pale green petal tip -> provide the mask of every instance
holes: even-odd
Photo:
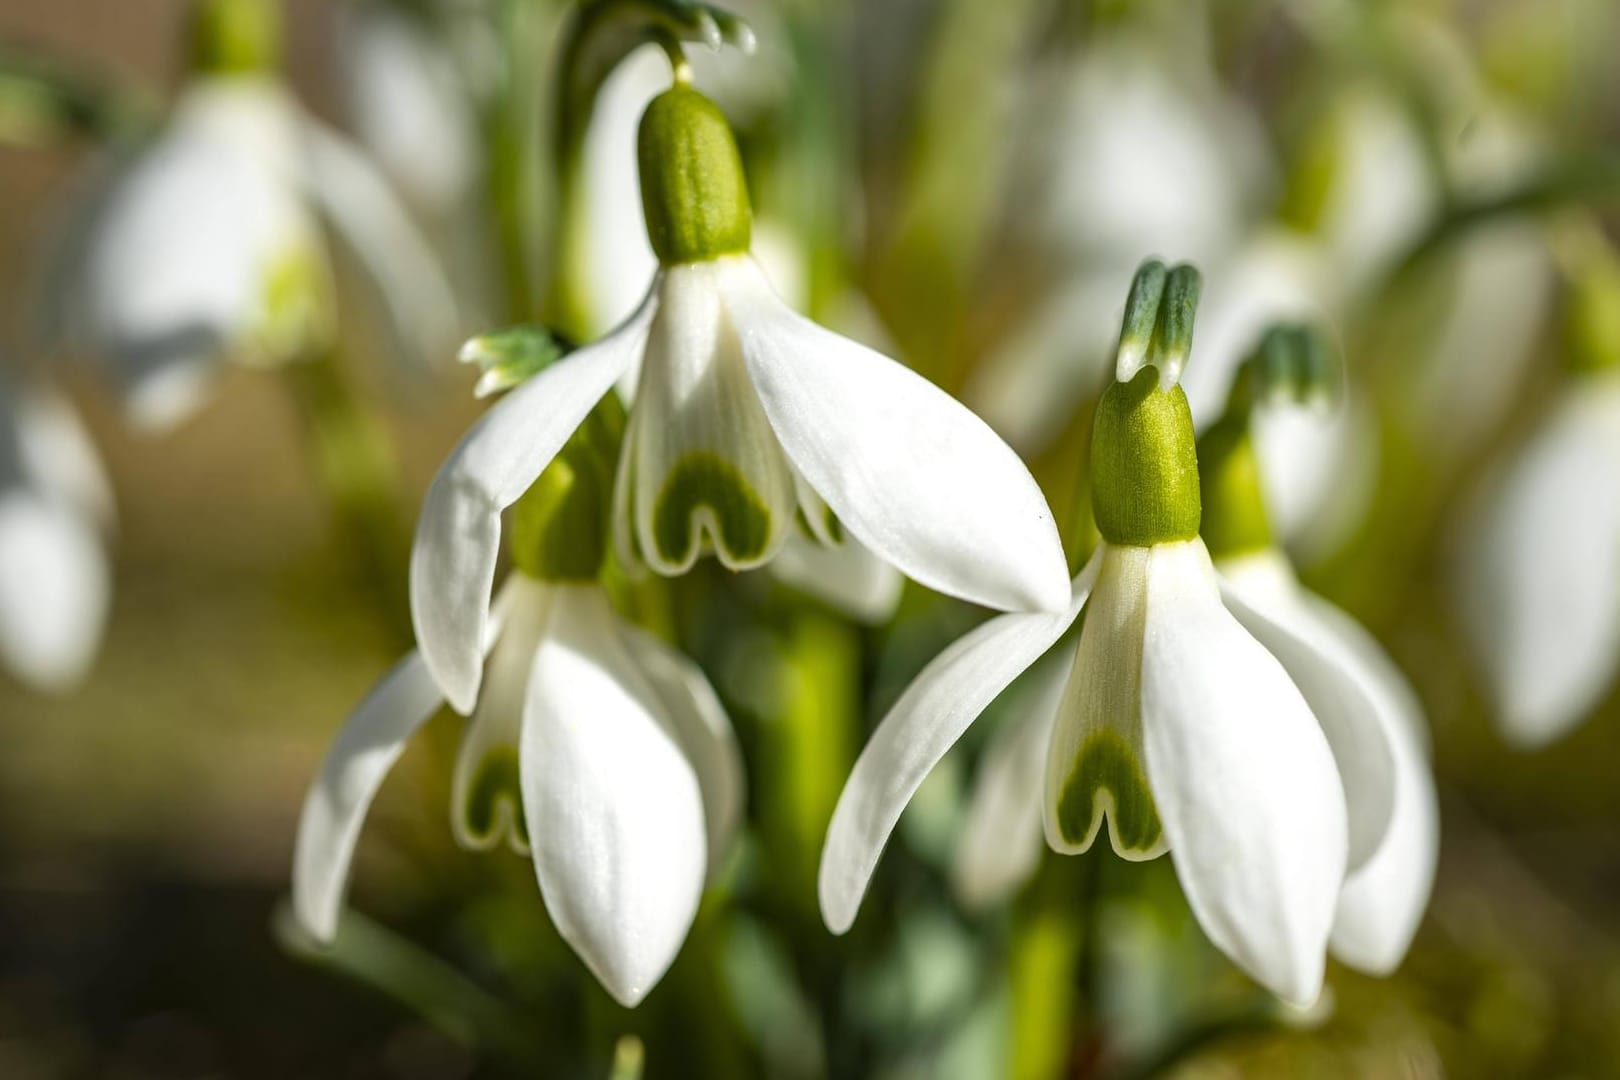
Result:
[[[1088,850],[1099,832],[1105,816],[1109,823],[1110,839],[1117,854],[1127,858],[1149,858],[1163,850],[1163,829],[1142,765],[1126,740],[1113,731],[1094,731],[1082,744],[1058,802],[1057,819],[1060,835],[1079,852]]]
[[[459,833],[463,843],[477,850],[486,850],[496,845],[506,835],[514,849],[526,852],[529,842],[526,819],[523,812],[518,754],[513,747],[501,746],[488,749],[478,763],[457,809]]]
[[[283,26],[277,0],[199,0],[193,11],[190,32],[191,69],[194,73],[213,75],[236,75],[270,72],[280,67],[283,48]]]
[[[714,453],[700,451],[686,454],[670,469],[652,507],[652,535],[660,560],[672,566],[689,567],[703,551],[705,533],[722,563],[733,570],[756,566],[768,559],[780,531],[771,510],[735,464]]]
[[[652,101],[642,119],[637,140],[644,214],[650,243],[664,265],[706,261],[748,251],[751,238],[751,210],[740,154],[728,120],[713,102],[689,86],[679,84]]]
[[[328,345],[336,334],[336,306],[330,272],[319,250],[306,243],[290,243],[263,267],[262,317],[254,328],[254,344],[268,362],[284,362],[307,358]]]
[[[508,389],[539,373],[567,353],[567,345],[544,327],[533,326],[515,326],[476,336],[465,343],[458,354],[458,362],[478,365],[482,372],[474,391],[479,398]]]
[[[1197,537],[1202,513],[1195,437],[1189,405],[1179,384],[1165,389],[1150,371],[1143,369],[1128,383],[1111,383],[1098,404],[1093,434],[1091,473],[1094,518],[1100,535],[1111,544],[1145,547]]]

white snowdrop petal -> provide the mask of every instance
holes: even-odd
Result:
[[[637,1004],[661,977],[675,957],[696,914],[706,871],[705,817],[698,778],[681,747],[658,716],[662,704],[622,643],[605,596],[596,586],[557,586],[551,626],[535,653],[523,723],[520,762],[523,798],[536,872],[546,907],[564,938],[617,1001],[628,1007]]]
[[[482,639],[499,543],[501,511],[524,493],[641,349],[654,306],[655,284],[641,310],[614,333],[541,371],[492,407],[453,450],[425,496],[411,556],[410,585],[413,625],[422,654],[453,707],[465,715],[474,707],[481,675],[478,644]]]
[[[1212,942],[1277,996],[1303,1007],[1320,993],[1327,940],[1346,866],[1346,821],[1343,794],[1330,749],[1304,700],[1279,663],[1243,629],[1221,603],[1215,575],[1201,540],[1157,547],[1149,574],[1148,615],[1142,662],[1143,722],[1149,777],[1178,875],[1194,914]]]
[[[1366,685],[1359,658],[1341,639],[1334,629],[1319,622],[1313,610],[1296,599],[1302,590],[1283,556],[1273,551],[1221,562],[1221,597],[1238,622],[1281,662],[1288,675],[1304,697],[1331,747],[1343,786],[1348,816],[1348,867],[1353,870],[1364,864],[1382,844],[1394,811],[1396,776],[1392,750],[1380,704]]]
[[[633,625],[621,624],[623,640],[665,706],[660,718],[686,754],[698,778],[704,804],[711,881],[723,865],[744,815],[747,781],[742,756],[729,718],[711,684],[698,666],[679,651]]]
[[[62,500],[48,499],[18,485],[0,490],[0,661],[22,681],[41,692],[58,693],[71,689],[85,677],[100,644],[111,599],[110,571],[95,525]]]
[[[801,536],[788,538],[777,556],[769,565],[769,572],[780,580],[824,601],[858,621],[870,625],[882,625],[893,615],[901,597],[904,581],[899,572],[852,537],[833,545],[819,543]]]
[[[454,294],[437,257],[382,175],[361,152],[344,137],[308,115],[303,122],[307,193],[325,212],[375,281],[401,354],[420,366],[451,361],[459,319]]]
[[[1600,702],[1614,681],[1620,650],[1620,491],[1613,478],[1620,458],[1620,379],[1597,375],[1570,387],[1529,442],[1494,476],[1463,522],[1456,592],[1465,626],[1495,700],[1503,735],[1522,747],[1538,747],[1566,733]]]
[[[1067,572],[1055,525],[1041,492],[1021,460],[987,425],[945,392],[898,363],[798,316],[778,300],[751,259],[740,257],[723,261],[727,304],[734,318],[752,379],[771,424],[794,468],[826,502],[849,532],[904,573],[930,588],[1002,610],[1062,610],[1068,601]]]
[[[318,941],[329,943],[335,936],[356,844],[371,802],[412,735],[435,714],[443,698],[419,653],[413,651],[389,670],[356,709],[327,752],[318,775],[306,797],[298,826],[292,876],[293,910],[298,923]]]
[[[1073,583],[1069,608],[1061,613],[1014,613],[993,618],[951,645],[924,668],[880,723],[855,764],[832,817],[820,864],[819,895],[824,921],[835,934],[849,929],[884,847],[903,810],[924,779],[972,721],[1022,672],[1047,651],[1077,618],[1095,576],[1095,559]]]

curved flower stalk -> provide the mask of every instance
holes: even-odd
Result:
[[[613,494],[613,534],[620,561],[630,569],[680,575],[707,553],[734,571],[768,564],[795,531],[834,546],[847,534],[915,580],[945,593],[1003,609],[1060,609],[1067,595],[1061,548],[1046,501],[1021,461],[990,429],[948,395],[901,365],[798,316],[776,297],[750,252],[750,212],[737,149],[727,122],[713,104],[680,79],[646,110],[639,147],[645,217],[661,265],[639,310],[610,335],[541,372],[494,407],[452,453],[428,493],[417,531],[411,574],[413,616],[424,660],[455,707],[470,708],[481,678],[476,647],[487,616],[502,510],[517,499],[589,411],[618,383],[635,389]]]
[[[740,754],[728,719],[703,673],[679,652],[619,618],[597,579],[606,551],[606,512],[619,426],[605,407],[588,420],[513,509],[513,573],[472,651],[487,658],[488,679],[470,714],[455,767],[450,818],[458,844],[473,851],[505,846],[532,858],[545,905],[563,937],[616,1000],[632,1007],[657,983],[677,954],[696,913],[705,881],[719,868],[742,816],[744,782]],[[293,875],[294,915],[321,942],[334,937],[356,841],[369,804],[408,740],[445,700],[420,652],[412,652],[381,680],[337,737],[306,800],[298,834]]]
[[[1620,457],[1620,372],[1611,369],[1577,374],[1561,392],[1526,443],[1494,471],[1468,511],[1459,534],[1459,572],[1454,583],[1457,606],[1493,702],[1499,729],[1508,740],[1524,748],[1540,748],[1570,731],[1600,703],[1613,687],[1620,659],[1620,495],[1613,480]]]
[[[203,0],[195,14],[194,69],[162,131],[104,186],[89,219],[74,240],[62,284],[68,295],[57,299],[70,324],[64,329],[105,360],[126,392],[130,418],[144,427],[166,427],[194,411],[222,362],[270,367],[309,357],[329,346],[336,329],[332,273],[323,219],[345,240],[374,278],[402,353],[420,363],[453,340],[456,327],[455,301],[437,262],[389,188],[362,153],[302,108],[273,73],[278,60],[278,16],[267,0]]]
[[[110,572],[101,533],[112,517],[112,497],[93,446],[66,400],[47,390],[15,386],[0,379],[0,664],[28,687],[44,693],[65,693],[83,680],[99,647],[110,604]]]
[[[1104,832],[1122,858],[1149,859],[1169,851],[1193,912],[1212,941],[1268,989],[1292,1003],[1310,1004],[1321,988],[1325,952],[1347,868],[1370,857],[1388,825],[1389,805],[1346,805],[1346,794],[1386,789],[1391,758],[1380,736],[1358,741],[1356,754],[1339,758],[1308,698],[1330,704],[1321,686],[1296,687],[1282,661],[1253,636],[1227,605],[1200,531],[1201,498],[1191,418],[1175,377],[1186,357],[1198,284],[1195,270],[1149,263],[1139,272],[1126,308],[1116,378],[1099,403],[1092,453],[1094,509],[1102,543],[1074,583],[1066,612],[1001,615],[958,641],[925,668],[882,722],[857,763],[832,819],[821,864],[820,897],[826,923],[839,934],[850,926],[884,844],[915,789],[973,719],[1019,675],[1044,655],[1085,612],[1069,677],[1060,695],[1042,761],[1041,820],[1048,845],[1062,853],[1084,853]],[[1028,743],[1007,753],[1026,768],[1037,755]]]

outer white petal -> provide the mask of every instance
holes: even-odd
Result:
[[[312,117],[303,117],[306,174],[304,178],[310,197],[321,206],[375,280],[403,354],[421,365],[440,358],[447,363],[452,359],[458,323],[455,296],[438,260],[385,179],[357,147]]]
[[[1308,1006],[1320,993],[1327,940],[1345,870],[1346,824],[1343,794],[1331,752],[1306,703],[1277,660],[1247,633],[1221,604],[1215,576],[1201,540],[1157,547],[1151,573],[1142,671],[1144,731],[1149,776],[1179,877],[1193,912],[1212,941],[1267,988],[1291,1003]]]
[[[109,570],[95,525],[64,500],[47,498],[16,484],[0,490],[0,660],[23,681],[43,692],[64,692],[84,678],[100,643],[110,601]]]
[[[1017,676],[1029,667],[1059,639],[1079,615],[1097,568],[1095,559],[1073,582],[1069,607],[1061,613],[1014,613],[993,618],[951,645],[924,668],[880,723],[857,761],[835,808],[820,863],[819,896],[824,921],[835,934],[849,929],[883,849],[904,808],[927,775],[971,723]]]
[[[605,595],[595,586],[558,586],[551,630],[536,651],[523,723],[521,762],[523,797],[538,880],[547,907],[560,932],[616,1000],[629,1007],[639,1002],[672,963],[696,914],[706,870],[705,817],[698,779],[683,750],[660,719],[661,701],[623,645]]]
[[[1363,865],[1382,844],[1394,812],[1397,779],[1388,729],[1392,720],[1383,714],[1385,703],[1367,683],[1360,656],[1299,597],[1303,590],[1281,553],[1265,552],[1220,562],[1221,594],[1226,606],[1249,633],[1280,661],[1319,722],[1333,752],[1344,791],[1348,816],[1348,867],[1353,870]]]
[[[1348,876],[1343,888],[1330,942],[1333,954],[1344,963],[1374,975],[1389,975],[1403,959],[1427,907],[1435,876],[1439,844],[1438,803],[1428,755],[1421,707],[1405,678],[1369,633],[1342,612],[1320,599],[1307,596],[1307,604],[1361,661],[1361,675],[1379,703],[1381,716],[1387,724],[1395,771],[1395,812],[1383,843],[1368,862]]]
[[[1540,746],[1567,732],[1601,701],[1613,682],[1620,657],[1620,486],[1614,482],[1620,463],[1620,379],[1593,376],[1571,387],[1524,449],[1498,473],[1463,524],[1457,594],[1465,626],[1497,705],[1500,726],[1508,739],[1524,747]]]
[[[523,494],[641,349],[654,306],[655,285],[642,309],[614,333],[542,371],[494,405],[452,451],[427,493],[417,528],[410,566],[413,625],[425,661],[456,711],[468,714],[475,703],[481,675],[478,647],[483,635],[499,542],[501,512]]]
[[[743,758],[730,721],[711,684],[698,666],[677,650],[630,624],[619,624],[627,646],[655,690],[665,709],[660,717],[687,756],[699,779],[706,820],[709,873],[711,881],[723,866],[745,811],[746,783]]]
[[[1027,677],[1041,685],[1031,688],[1026,707],[1019,715],[1007,717],[985,750],[969,802],[964,831],[951,868],[953,890],[959,902],[968,910],[984,910],[1010,898],[1035,872],[1044,848],[1041,790],[1051,732],[1068,679],[1068,658],[1060,655],[1037,665]]]
[[[295,847],[292,884],[294,914],[301,926],[319,941],[330,942],[335,935],[353,854],[366,813],[383,780],[398,759],[410,737],[438,710],[442,697],[419,653],[412,651],[390,670],[363,700],[330,747],[302,808]]]
[[[1056,528],[1042,494],[1020,459],[990,428],[949,395],[900,364],[799,317],[777,299],[752,260],[744,257],[725,261],[727,301],[734,316],[750,372],[772,426],[797,471],[835,511],[848,531],[900,570],[930,588],[1004,610],[1062,610],[1067,602],[1066,569]]]
[[[899,602],[904,582],[899,572],[852,538],[839,545],[821,544],[801,536],[793,536],[786,541],[778,555],[769,565],[769,572],[786,583],[824,600],[858,621],[871,625],[882,625],[892,616]]]

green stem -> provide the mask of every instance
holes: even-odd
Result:
[[[488,155],[487,175],[496,241],[502,266],[509,322],[534,322],[539,316],[538,275],[534,260],[540,248],[543,229],[537,110],[538,82],[533,73],[541,39],[539,6],[532,0],[504,0],[500,8],[503,47],[502,85],[486,118]]]
[[[333,514],[342,549],[351,559],[358,576],[376,593],[391,622],[406,643],[412,636],[404,586],[407,579],[407,532],[401,514],[400,482],[392,448],[380,422],[365,411],[345,378],[336,353],[328,349],[307,360],[286,365],[287,382],[301,416],[306,442],[317,478]]]
[[[272,916],[272,933],[289,955],[339,974],[391,998],[460,1043],[477,1050],[486,1051],[533,1075],[541,1075],[549,1059],[545,1049],[524,1036],[536,1026],[512,1007],[469,980],[439,958],[354,911],[345,911],[333,944],[323,948],[298,929],[289,909],[283,904]]]

